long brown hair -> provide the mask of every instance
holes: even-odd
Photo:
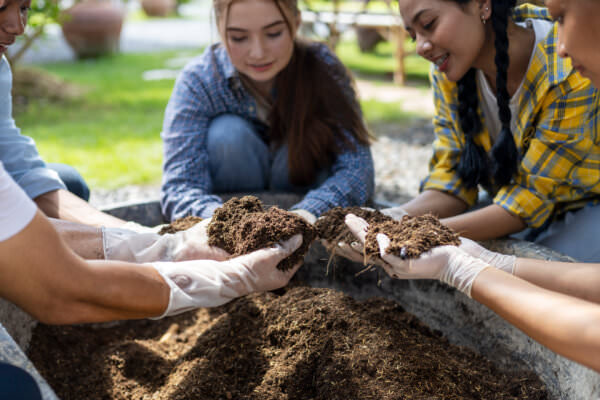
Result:
[[[310,43],[295,39],[293,55],[287,66],[277,75],[274,86],[276,95],[269,117],[270,127],[270,139],[275,144],[281,145],[287,141],[288,147],[288,165],[290,182],[296,185],[306,186],[312,183],[321,169],[329,167],[342,152],[356,150],[349,135],[362,145],[370,145],[371,137],[363,119],[355,92],[350,96],[338,82],[348,80],[352,86],[351,75],[341,63],[330,65],[319,59]],[[291,34],[294,30],[291,18],[300,15],[296,0],[273,0],[283,17]],[[235,0],[213,0],[217,22],[226,21],[231,5]],[[225,36],[222,41],[227,42]]]

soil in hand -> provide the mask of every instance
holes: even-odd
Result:
[[[181,218],[174,221],[167,225],[163,226],[159,232],[159,235],[163,235],[168,233],[172,234],[181,231],[186,230],[192,227],[203,220],[202,218],[193,216],[186,216],[188,217]]]
[[[430,399],[548,399],[549,395],[538,378],[530,371],[500,370],[488,360],[466,348],[453,346],[437,332],[431,330],[392,301],[376,298],[361,303],[335,290],[294,287],[275,293],[254,294],[213,309],[203,309],[156,321],[128,321],[112,327],[38,325],[35,329],[28,356],[62,400],[117,400],[144,399],[167,400],[363,400]]]
[[[379,257],[380,253],[376,237],[378,233],[385,233],[390,239],[390,245],[385,252],[395,255],[404,259],[415,258],[437,246],[452,245],[458,246],[460,243],[459,235],[449,228],[444,225],[434,216],[430,214],[425,215],[414,217],[406,215],[399,221],[393,220],[385,222],[378,222],[370,224],[367,233],[365,247],[365,251],[368,258]]]
[[[365,220],[370,224],[381,223],[388,221],[393,221],[393,219],[376,210],[367,209],[359,207],[350,207],[344,208],[340,207],[336,207],[322,214],[315,224],[317,230],[320,238],[328,242],[330,251],[336,247],[338,242],[344,242],[349,244],[357,240],[350,231],[345,223],[345,216],[348,214],[353,214]]]
[[[280,262],[277,268],[286,271],[302,261],[310,246],[317,234],[315,228],[298,215],[273,206],[265,211],[260,200],[253,196],[245,196],[241,198],[233,198],[229,200],[221,207],[216,210],[208,227],[209,244],[223,249],[234,257],[246,254],[256,250],[268,247],[278,242],[286,240],[297,234],[302,234],[303,238],[302,245],[290,256]]]

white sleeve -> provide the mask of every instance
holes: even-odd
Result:
[[[0,241],[4,241],[15,235],[25,228],[32,220],[37,210],[37,206],[15,182],[6,171],[0,161]]]

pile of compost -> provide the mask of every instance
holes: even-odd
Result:
[[[394,302],[378,298],[359,303],[338,291],[297,286],[272,293],[254,294],[214,309],[204,309],[157,321],[130,321],[112,327],[82,326],[63,327],[39,325],[35,329],[28,356],[62,400],[98,399],[209,400],[283,400],[500,399],[548,399],[548,394],[539,379],[532,372],[518,371],[518,364],[510,371],[499,370],[489,361],[468,349],[451,345],[437,332],[431,330]]]

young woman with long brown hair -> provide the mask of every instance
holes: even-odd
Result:
[[[349,75],[338,59],[325,45],[301,41],[295,36],[301,20],[296,0],[213,0],[215,15],[222,42],[209,47],[204,54],[187,65],[178,79],[166,111],[162,135],[164,146],[162,201],[163,213],[170,219],[191,215],[210,217],[222,200],[213,193],[269,190],[305,193],[303,200],[291,208],[310,220],[334,206],[363,205],[374,191],[374,169],[369,147],[369,138]]]

